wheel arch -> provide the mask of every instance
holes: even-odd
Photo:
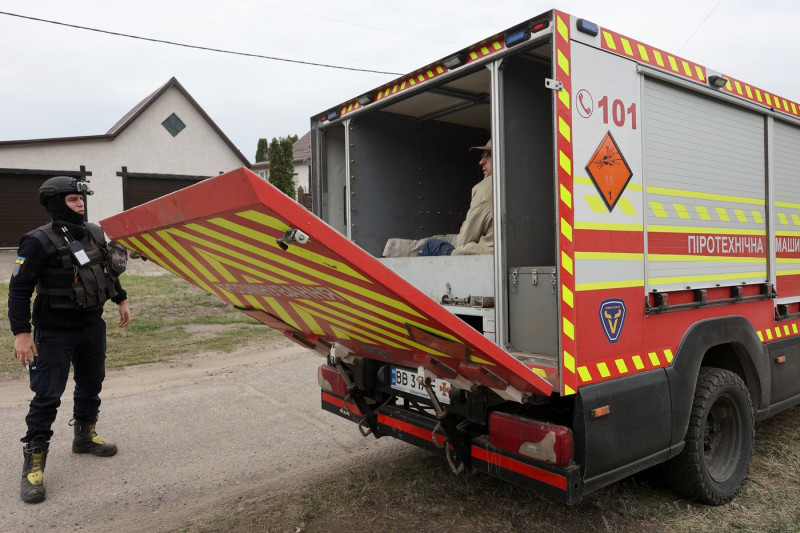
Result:
[[[721,368],[732,371],[741,377],[748,389],[754,409],[756,413],[769,403],[770,386],[769,363],[767,353],[754,328],[746,318],[741,316],[730,316],[702,320],[692,325],[686,332],[677,350],[673,365],[666,370],[670,387],[672,411],[672,445],[678,444],[684,439],[688,425],[699,371],[702,366]]]

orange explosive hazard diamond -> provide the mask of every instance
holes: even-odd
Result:
[[[624,157],[621,153],[610,131],[605,134],[600,144],[585,167],[588,173],[609,211],[613,211],[616,204],[625,189],[633,174]]]

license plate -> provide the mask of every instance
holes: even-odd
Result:
[[[409,370],[399,367],[392,367],[391,372],[391,386],[393,389],[413,394],[425,398],[429,398],[429,396],[424,388],[422,379],[415,371]],[[438,400],[442,403],[450,404],[450,382],[439,378],[433,380],[431,386]]]

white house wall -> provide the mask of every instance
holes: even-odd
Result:
[[[122,178],[116,175],[125,165],[128,172],[140,174],[167,174],[201,176],[211,176],[243,166],[242,161],[184,95],[174,86],[169,88],[137,117],[113,140],[67,141],[22,145],[0,146],[0,167],[39,170],[78,170],[81,164],[93,174],[88,178],[95,193],[88,201],[89,220],[94,222],[123,211]],[[160,124],[174,112],[187,127],[174,137]],[[36,200],[32,198],[32,208],[38,207]]]

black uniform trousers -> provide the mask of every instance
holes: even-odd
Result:
[[[28,442],[38,435],[44,435],[49,439],[53,433],[51,427],[56,417],[68,380],[70,364],[74,367],[75,392],[74,396],[73,419],[85,420],[97,414],[101,403],[99,396],[105,375],[106,339],[106,324],[101,318],[82,328],[67,330],[59,330],[34,328],[34,340],[38,353],[30,367],[30,386],[35,395],[31,402],[26,420],[28,431],[22,442]]]

